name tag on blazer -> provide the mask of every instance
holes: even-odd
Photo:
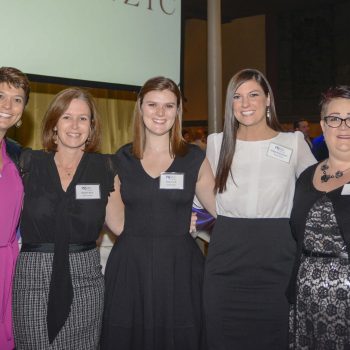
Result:
[[[101,198],[100,188],[100,184],[77,184],[75,188],[76,194],[76,199],[79,200],[99,199]]]
[[[184,188],[184,175],[183,173],[169,172],[162,172],[160,176],[160,182],[159,187],[160,189],[183,190]]]

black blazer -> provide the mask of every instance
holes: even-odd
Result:
[[[19,162],[21,151],[22,149],[20,145],[15,141],[11,139],[7,138],[5,138],[6,148],[7,153],[12,161],[14,162],[17,167],[17,168],[20,172]]]
[[[297,180],[292,211],[290,221],[292,233],[297,243],[297,253],[295,263],[293,268],[292,275],[287,291],[287,296],[290,303],[294,303],[296,299],[296,281],[301,259],[306,222],[308,213],[315,202],[321,197],[325,195],[330,199],[333,205],[337,222],[339,226],[340,232],[345,242],[347,251],[350,258],[350,195],[341,195],[343,186],[327,193],[316,190],[313,185],[313,178],[317,164],[315,164],[306,169]]]

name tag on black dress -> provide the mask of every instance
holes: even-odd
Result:
[[[101,199],[100,188],[100,184],[77,184],[75,188],[76,194],[76,199],[79,200],[99,199]]]
[[[160,176],[160,181],[159,188],[162,189],[179,190],[183,190],[184,188],[184,175],[183,173],[169,172],[162,172]]]

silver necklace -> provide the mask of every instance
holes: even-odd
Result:
[[[344,170],[339,170],[337,171],[333,174],[328,174],[327,171],[329,169],[328,162],[327,160],[320,168],[323,174],[321,175],[321,179],[320,177],[322,183],[328,182],[330,179],[335,178],[337,179],[343,176],[345,172],[347,172],[350,168],[348,168]]]

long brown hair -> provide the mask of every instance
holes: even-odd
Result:
[[[99,148],[101,136],[101,132],[100,117],[97,111],[96,105],[92,96],[90,93],[80,88],[74,87],[63,90],[56,95],[50,104],[43,119],[42,128],[42,144],[44,149],[48,151],[57,151],[57,145],[55,142],[55,133],[54,129],[59,119],[68,108],[73,99],[78,99],[86,102],[89,107],[91,115],[91,120],[89,140],[86,144],[84,150],[86,152],[96,152]]]
[[[266,119],[269,127],[276,131],[283,131],[282,127],[278,121],[276,113],[275,104],[272,89],[265,76],[259,71],[255,69],[244,69],[235,74],[231,79],[228,85],[225,106],[225,116],[223,132],[223,137],[215,180],[215,190],[222,194],[226,189],[226,185],[229,172],[232,177],[231,167],[235,150],[237,136],[237,132],[239,124],[233,112],[233,97],[237,89],[244,83],[250,80],[254,80],[260,85],[264,92],[266,97],[270,97],[270,117]]]
[[[139,159],[142,159],[146,141],[145,128],[142,115],[142,105],[144,97],[148,92],[155,91],[162,91],[167,90],[171,92],[176,96],[177,102],[177,114],[173,125],[170,131],[169,144],[169,152],[172,157],[185,155],[188,151],[188,147],[182,136],[181,122],[182,120],[182,97],[179,89],[175,82],[168,78],[160,76],[149,79],[142,87],[138,95],[134,111],[134,122],[133,126],[134,130],[132,151],[134,156]]]

